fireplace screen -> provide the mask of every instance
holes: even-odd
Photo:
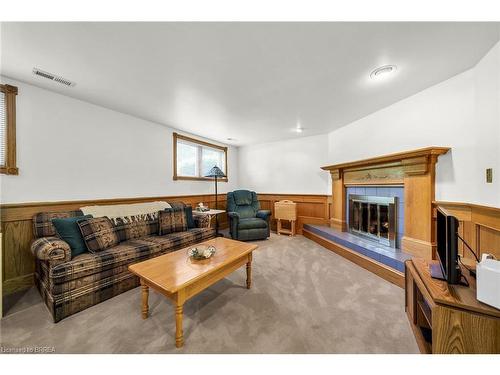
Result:
[[[349,195],[349,230],[351,233],[366,237],[377,241],[385,245],[396,247],[395,239],[396,237],[396,217],[397,197],[385,197],[357,195]]]

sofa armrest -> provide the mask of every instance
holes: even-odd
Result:
[[[42,237],[37,239],[32,243],[31,247],[31,251],[36,259],[49,262],[52,265],[63,263],[71,260],[71,249],[68,243],[61,239],[56,237]]]
[[[210,226],[210,219],[208,215],[193,215],[193,218],[195,223],[195,227],[198,228],[209,228]]]
[[[267,221],[268,221],[271,214],[271,211],[269,210],[259,210],[258,212],[257,210],[256,217]]]

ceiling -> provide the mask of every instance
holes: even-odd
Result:
[[[2,23],[1,74],[73,97],[158,123],[229,144],[242,145],[325,133],[347,124],[472,67],[499,39],[499,23],[260,23]],[[389,80],[380,82],[369,79],[369,74],[374,68],[387,64],[398,65],[397,73]],[[76,82],[76,87],[67,87],[32,75],[33,66]],[[298,121],[305,130],[301,135],[293,131]]]

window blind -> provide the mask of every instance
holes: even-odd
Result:
[[[5,93],[0,91],[0,166],[5,166],[6,158],[6,130],[7,126],[6,107],[6,97]]]

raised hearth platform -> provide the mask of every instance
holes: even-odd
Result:
[[[411,259],[412,255],[396,249],[351,234],[347,232],[343,232],[337,229],[322,225],[304,224],[303,231],[304,236],[337,253],[343,256],[364,268],[399,286],[404,288],[404,263],[407,259]]]
[[[305,224],[303,229],[305,229],[327,239],[338,243],[352,250],[404,273],[404,263],[407,259],[411,259],[412,255],[402,252],[401,250],[392,248],[376,242],[361,238],[348,232],[342,232],[337,229],[326,226],[318,225]]]

